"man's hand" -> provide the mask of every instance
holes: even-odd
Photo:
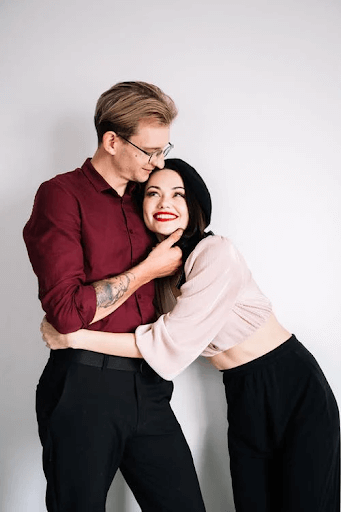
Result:
[[[183,233],[183,230],[179,228],[166,239],[161,242],[154,248],[146,259],[140,264],[149,268],[152,276],[151,279],[164,277],[173,274],[181,266],[182,260],[182,251],[178,246],[173,247],[174,244],[179,241]]]

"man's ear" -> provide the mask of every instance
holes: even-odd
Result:
[[[115,132],[111,131],[106,131],[108,132],[105,132],[102,138],[102,145],[106,152],[107,150],[107,152],[112,155],[116,155],[115,154],[117,150],[118,137]]]

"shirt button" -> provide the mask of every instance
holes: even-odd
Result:
[[[139,293],[137,296],[138,299],[141,299],[142,297],[141,293],[140,295]]]
[[[129,233],[132,234],[134,233],[133,229],[129,229]]]

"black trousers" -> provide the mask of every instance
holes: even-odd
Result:
[[[204,506],[190,450],[169,403],[173,389],[173,383],[163,380],[144,361],[138,372],[106,368],[108,356],[104,357],[103,367],[94,367],[69,360],[70,350],[60,350],[52,353],[38,384],[36,406],[40,437],[43,447],[43,464],[47,482],[46,504],[49,512],[104,512],[107,493],[115,473],[119,467],[143,512],[204,512]]]
[[[232,482],[236,512],[340,512],[340,429],[338,408],[331,389],[315,359],[293,335],[287,342],[264,356],[244,365],[223,372],[228,408],[228,439]]]

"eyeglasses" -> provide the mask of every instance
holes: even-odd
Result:
[[[164,158],[165,158],[174,147],[174,145],[169,142],[164,149],[155,151],[156,152],[150,153],[142,149],[134,144],[123,136],[119,135],[120,139],[121,138],[143,153],[149,157],[148,164],[150,163],[153,157],[159,158],[163,153]]]

